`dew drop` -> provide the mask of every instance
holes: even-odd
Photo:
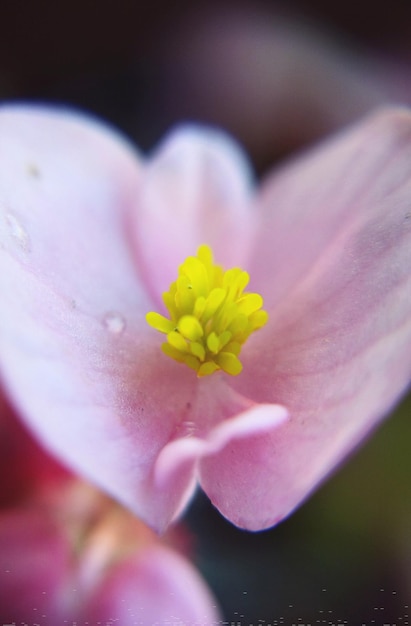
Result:
[[[123,316],[116,312],[109,312],[104,316],[103,320],[103,324],[107,330],[113,334],[120,334],[124,331],[126,324],[125,320]]]
[[[179,433],[180,437],[190,437],[194,435],[196,430],[196,423],[192,421],[183,421],[180,425],[180,431]]]
[[[27,232],[15,215],[8,213],[6,216],[7,225],[9,229],[10,234],[19,246],[26,252],[30,250],[30,240],[29,236]]]

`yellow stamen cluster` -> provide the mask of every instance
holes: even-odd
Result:
[[[197,256],[189,256],[179,268],[179,274],[177,280],[171,284],[169,291],[162,295],[171,319],[152,311],[146,315],[146,320],[151,327],[167,335],[167,341],[162,346],[164,353],[176,360],[185,364],[196,371],[198,376],[207,376],[220,369],[231,375],[238,375],[242,369],[242,365],[238,357],[242,346],[252,332],[262,327],[268,319],[267,312],[261,309],[264,301],[259,294],[243,292],[249,281],[249,274],[238,267],[224,271],[221,266],[214,264],[212,252],[209,246],[201,245],[197,252]]]

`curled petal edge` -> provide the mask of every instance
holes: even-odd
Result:
[[[154,481],[159,488],[169,481],[171,475],[185,464],[190,463],[194,464],[203,458],[220,452],[232,440],[272,431],[284,422],[288,417],[288,412],[285,406],[273,404],[257,404],[231,418],[226,420],[210,430],[205,439],[195,436],[187,436],[172,441],[163,448],[158,457],[154,469]]]

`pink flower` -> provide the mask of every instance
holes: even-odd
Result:
[[[248,165],[238,148],[222,134],[194,127],[176,131],[147,162],[121,139],[95,122],[67,112],[11,105],[0,112],[0,292],[0,368],[9,393],[42,441],[75,470],[97,483],[157,529],[163,529],[186,506],[198,481],[219,510],[234,523],[248,529],[268,528],[290,513],[390,409],[404,391],[411,375],[411,115],[402,109],[379,113],[270,176],[258,193],[253,189]],[[160,296],[177,277],[179,265],[203,244],[212,247],[215,260],[225,268],[240,267],[251,275],[250,291],[262,294],[269,321],[241,345],[242,372],[234,377],[219,370],[204,378],[161,352],[161,336],[144,321],[148,311],[166,314]],[[208,332],[204,324],[198,335],[200,344]]]
[[[171,623],[207,626],[220,623],[215,601],[197,572],[181,555],[159,541],[156,535],[135,518],[107,502],[99,495],[86,486],[75,483],[61,492],[66,501],[62,502],[60,498],[51,499],[48,506],[43,502],[32,502],[0,512],[0,623],[35,623],[44,626],[60,626],[80,619],[82,623],[99,624],[111,619],[123,626],[138,624],[150,625]]]
[[[166,58],[162,62],[166,78],[162,94],[166,110],[170,108],[174,118],[197,116],[228,129],[245,144],[260,167],[324,136],[350,123],[384,103],[411,103],[411,78],[408,60],[399,58],[392,50],[374,50],[350,38],[346,42],[339,32],[333,32],[330,22],[326,27],[291,11],[286,17],[275,3],[259,4],[249,2],[222,7],[209,5],[205,10],[187,12],[182,27],[169,29]]]
[[[219,623],[219,615],[213,599],[196,570],[178,553],[150,537],[147,529],[135,519],[129,521],[130,545],[117,535],[125,530],[115,518],[116,512],[107,512],[107,520],[95,519],[90,527],[90,519],[77,520],[78,527],[73,529],[63,516],[65,512],[31,506],[6,510],[0,514],[0,623],[37,623],[43,626],[62,626],[75,620],[86,620],[80,623],[105,624],[109,618],[123,626],[135,624],[196,624],[206,626]],[[84,500],[90,500],[90,494],[83,493]]]
[[[6,406],[2,406],[0,412],[2,439],[13,443],[12,468],[3,473],[3,482],[16,489],[14,503],[6,505],[3,497],[0,512],[0,623],[39,624],[43,626],[62,626],[68,623],[96,624],[117,623],[123,626],[135,624],[196,624],[205,626],[220,623],[215,602],[199,575],[189,563],[136,518],[89,486],[66,473],[42,451],[23,429]],[[19,462],[23,469],[17,474],[13,469]],[[25,473],[27,486],[22,490],[22,477]],[[168,539],[171,545],[176,541],[170,533]]]

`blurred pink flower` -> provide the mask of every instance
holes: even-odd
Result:
[[[3,472],[3,482],[17,488],[13,503],[0,507],[0,622],[57,626],[77,622],[95,624],[114,622],[126,626],[138,623],[150,625],[167,623],[209,625],[220,623],[214,600],[194,568],[139,520],[91,487],[65,472],[43,452],[19,424],[13,415],[4,404],[0,411],[0,421],[4,438],[12,441],[14,454],[9,457],[14,466],[20,463],[23,469],[18,473]],[[171,546],[176,541],[170,533],[167,539]],[[26,489],[22,489],[24,473],[27,483]]]
[[[325,27],[294,13],[283,3],[231,3],[225,7],[209,4],[186,11],[180,27],[168,30],[167,53],[162,60],[165,79],[161,82],[165,109],[171,109],[173,119],[202,119],[227,129],[245,145],[260,168],[292,151],[338,130],[379,106],[396,103],[411,103],[411,78],[408,59],[370,49],[351,38],[345,40],[341,31],[333,32],[330,24]]]
[[[143,161],[128,144],[95,122],[64,111],[6,106],[0,113],[0,254],[0,366],[8,391],[43,442],[70,466],[114,495],[155,528],[163,529],[188,502],[198,481],[221,512],[235,524],[250,529],[267,528],[291,512],[346,454],[372,429],[404,392],[411,375],[411,116],[405,109],[381,112],[270,176],[258,194],[253,191],[248,165],[238,148],[221,133],[193,127],[175,132],[151,159]],[[158,334],[144,322],[147,311],[161,311],[161,294],[176,278],[178,266],[204,242],[213,249],[216,261],[227,269],[237,265],[250,272],[252,290],[261,293],[270,321],[248,339],[241,352],[243,372],[234,378],[220,371],[199,380],[190,369],[162,354]]]

